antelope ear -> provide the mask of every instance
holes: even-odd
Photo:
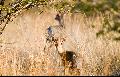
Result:
[[[59,20],[60,19],[60,15],[58,13],[55,18],[55,20]]]
[[[65,38],[62,38],[64,42],[65,40],[66,42]]]
[[[58,38],[55,40],[58,41]]]

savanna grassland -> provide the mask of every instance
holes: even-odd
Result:
[[[0,75],[3,76],[68,76],[96,76],[119,76],[120,74],[120,17],[120,0],[0,0]],[[50,34],[48,31],[48,27],[53,32],[54,36],[50,36]],[[58,14],[58,18],[56,18],[57,16]]]

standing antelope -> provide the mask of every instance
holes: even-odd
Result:
[[[62,61],[62,65],[64,65],[66,70],[66,68],[73,69],[77,67],[76,64],[76,59],[75,61],[76,56],[75,52],[70,51],[66,51],[63,47],[63,46],[65,39],[63,38],[59,38],[55,40],[55,42],[56,50],[57,50],[59,55],[60,55]]]

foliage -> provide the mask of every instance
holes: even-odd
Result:
[[[113,15],[112,19],[110,20],[109,18],[105,17],[104,19],[103,28],[97,33],[96,34],[98,38],[100,35],[105,35],[111,33],[109,32],[113,32],[113,33],[118,35],[119,36],[115,36],[114,35],[113,40],[119,41],[120,39],[119,35],[117,34],[120,34],[120,20],[119,22],[120,18],[119,15]],[[111,24],[112,21],[113,24]]]
[[[74,7],[72,7],[71,12],[79,12],[87,14],[85,15],[90,15],[94,13],[95,11],[95,10],[94,6],[87,4],[83,2],[78,2],[80,3],[75,3]]]
[[[62,12],[66,12],[71,9],[69,9],[70,5],[69,2],[65,1],[60,1],[62,2],[57,2],[52,5],[54,5],[53,8],[55,8],[57,11]]]

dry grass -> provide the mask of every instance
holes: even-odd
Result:
[[[71,51],[75,52],[78,56],[76,60],[77,60],[77,68],[81,70],[79,74],[77,70],[72,70],[73,74],[69,74],[69,72],[65,73],[64,71],[64,67],[60,65],[61,60],[59,55],[57,53],[54,46],[52,46],[49,50],[45,52],[43,51],[45,44],[45,38],[44,34],[47,27],[51,25],[56,25],[58,24],[54,19],[56,12],[53,11],[44,13],[40,15],[39,16],[36,12],[34,13],[35,9],[34,11],[29,11],[25,13],[21,14],[21,15],[14,19],[14,21],[8,24],[7,27],[4,32],[0,37],[1,41],[0,42],[0,75],[6,75],[4,76],[11,75],[45,75],[53,76],[66,75],[112,75],[116,70],[120,69],[120,47],[119,49],[120,43],[111,40],[107,40],[101,37],[100,38],[96,38],[96,32],[101,29],[103,19],[102,15],[100,16],[90,18],[86,18],[85,15],[79,14],[73,14],[75,15],[67,14],[65,15],[64,20],[66,29],[62,31],[62,35],[66,36],[66,41],[64,47],[65,50]],[[93,23],[95,26],[93,29],[91,26]]]

